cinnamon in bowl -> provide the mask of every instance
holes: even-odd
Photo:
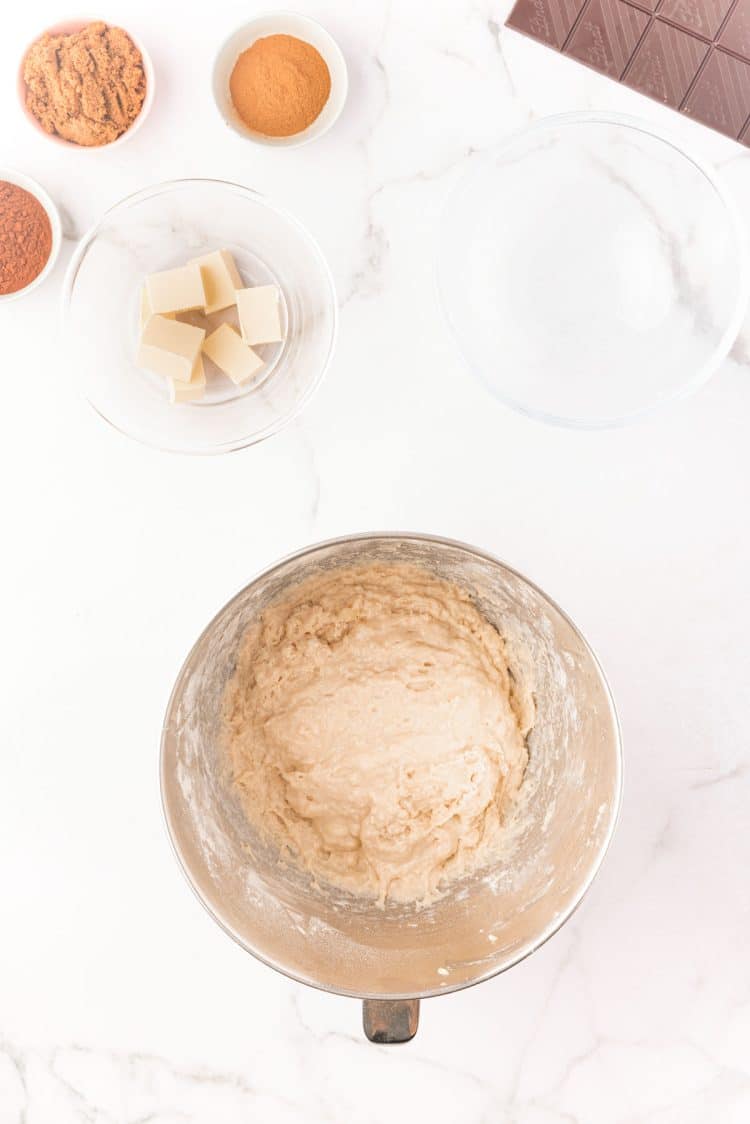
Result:
[[[289,137],[305,131],[318,118],[330,96],[331,80],[329,69],[320,52],[309,43],[289,34],[275,34],[257,40],[237,58],[229,82],[231,99],[242,121],[253,131],[269,137]]]
[[[225,124],[245,140],[271,147],[296,147],[323,136],[339,118],[347,99],[348,79],[345,58],[334,38],[317,21],[293,12],[274,12],[256,17],[235,30],[219,48],[213,67],[212,86],[215,102]]]

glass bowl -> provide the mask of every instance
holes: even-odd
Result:
[[[204,179],[175,181],[149,187],[113,206],[82,240],[68,269],[62,297],[66,346],[91,406],[117,429],[142,443],[168,451],[188,453],[222,453],[249,446],[279,431],[297,415],[321,381],[331,357],[337,329],[337,306],[332,276],[316,243],[298,221],[251,189],[222,181]],[[205,398],[198,402],[170,404],[165,380],[136,366],[141,287],[147,274],[185,264],[188,260],[217,249],[230,249],[246,285],[275,284],[280,288],[287,332],[285,343],[256,348],[266,363],[256,379],[238,388],[223,376],[210,377]]]
[[[450,196],[443,218],[437,261],[437,283],[445,317],[470,368],[501,401],[523,413],[559,425],[594,428],[624,424],[693,391],[706,382],[727,355],[739,331],[749,295],[745,237],[733,207],[712,172],[648,126],[627,117],[571,114],[543,120],[480,158]]]

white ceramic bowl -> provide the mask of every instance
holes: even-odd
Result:
[[[127,28],[122,28],[130,38],[142,57],[146,83],[146,95],[140,112],[128,129],[113,141],[102,145],[89,146],[77,144],[55,134],[48,133],[26,106],[26,87],[23,76],[25,60],[31,48],[43,34],[62,35],[71,35],[81,30],[90,23],[99,21],[92,18],[86,19],[79,18],[59,22],[47,28],[31,42],[22,56],[17,78],[17,87],[20,105],[24,114],[31,125],[45,138],[65,148],[88,152],[95,152],[121,145],[131,138],[143,124],[151,109],[154,100],[155,82],[153,66],[150,57],[139,39]],[[121,26],[102,20],[110,26]]]
[[[308,17],[290,11],[280,11],[259,16],[234,31],[223,44],[218,53],[214,64],[212,82],[214,98],[218,109],[226,124],[242,137],[264,145],[280,147],[297,147],[321,136],[331,128],[342,112],[348,94],[348,74],[344,56],[332,36],[320,25]],[[229,81],[238,57],[260,38],[278,34],[293,36],[308,43],[318,50],[328,66],[331,79],[331,90],[328,100],[317,118],[306,130],[288,137],[270,137],[252,130],[242,121],[233,104],[230,94]]]
[[[52,271],[60,252],[62,241],[62,226],[59,213],[53,201],[44,189],[33,179],[21,173],[11,170],[0,168],[0,179],[8,182],[24,189],[34,196],[42,206],[47,214],[51,225],[52,243],[49,257],[46,264],[40,273],[25,287],[12,293],[6,294],[0,294],[0,303],[4,303],[26,295],[39,286]]]

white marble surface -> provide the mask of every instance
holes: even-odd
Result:
[[[706,390],[656,422],[601,435],[555,431],[502,410],[466,375],[440,322],[433,294],[433,249],[443,200],[469,155],[540,114],[575,108],[616,108],[661,123],[721,169],[750,222],[750,154],[512,33],[500,34],[506,2],[298,0],[339,38],[351,66],[351,99],[336,130],[313,146],[283,153],[251,147],[220,126],[208,90],[212,48],[251,11],[233,0],[203,6],[111,0],[101,14],[131,27],[150,46],[160,85],[152,117],[131,143],[108,154],[61,151],[32,132],[15,105],[15,66],[28,38],[67,12],[38,0],[9,9],[0,41],[1,160],[40,178],[66,212],[68,258],[75,239],[110,203],[151,181],[183,175],[224,176],[257,187],[293,209],[319,239],[335,273],[342,311],[339,348],[324,386],[298,425],[257,449],[226,458],[192,460],[151,453],[110,432],[79,399],[59,356],[57,309],[64,264],[34,297],[1,309],[3,394],[0,429],[3,489],[0,845],[0,1124],[309,1124],[367,1124],[420,1118],[439,1124],[742,1124],[750,1118],[750,971],[748,965],[749,633],[750,329]],[[308,991],[270,972],[228,941],[187,892],[168,848],[158,801],[157,752],[161,718],[177,667],[205,621],[253,573],[288,550],[337,533],[385,527],[436,531],[490,548],[532,576],[570,611],[601,654],[619,704],[626,743],[626,796],[617,838],[591,893],[566,929],[524,964],[479,988],[424,1004],[418,1039],[392,1052],[363,1042],[357,1003]]]

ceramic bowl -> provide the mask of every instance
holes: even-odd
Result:
[[[212,81],[214,100],[225,123],[241,137],[263,145],[279,147],[297,147],[320,137],[332,127],[342,112],[348,93],[348,72],[343,54],[331,35],[314,20],[296,13],[281,11],[260,15],[237,29],[225,40],[218,53],[214,64]],[[229,87],[230,78],[238,57],[259,39],[276,34],[293,36],[310,44],[320,52],[328,67],[331,79],[331,90],[328,100],[318,117],[306,130],[288,137],[270,137],[252,130],[241,119],[232,102]]]
[[[141,42],[128,28],[124,29],[142,56],[144,70],[146,78],[146,96],[140,112],[128,129],[113,141],[102,145],[89,146],[77,144],[55,134],[48,133],[26,106],[26,86],[23,76],[23,72],[26,58],[31,48],[43,34],[62,35],[70,35],[80,31],[89,24],[96,21],[92,19],[75,19],[60,22],[45,29],[25,50],[20,63],[17,79],[17,86],[19,101],[24,115],[37,132],[59,146],[85,152],[109,150],[126,142],[138,131],[150,112],[153,102],[155,90],[155,82],[153,66],[149,55]]]
[[[47,214],[51,225],[52,235],[52,244],[50,254],[46,264],[40,273],[25,287],[15,292],[0,295],[0,303],[4,303],[26,295],[39,286],[52,271],[59,255],[62,242],[62,226],[60,216],[56,206],[46,191],[32,178],[16,171],[0,168],[0,179],[11,183],[24,189],[34,196],[42,206]]]

